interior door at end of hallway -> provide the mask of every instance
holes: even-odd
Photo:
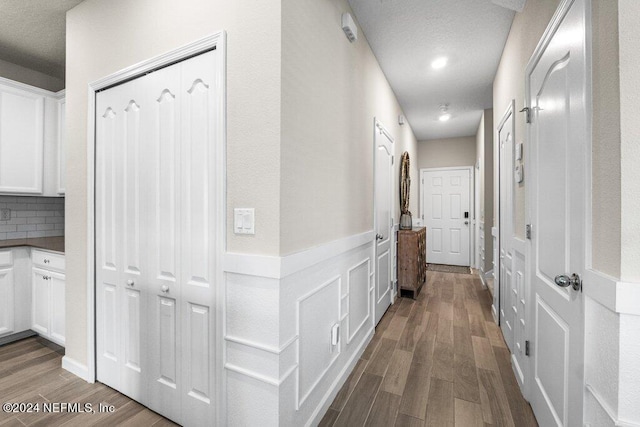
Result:
[[[427,263],[466,266],[470,266],[470,234],[471,230],[470,193],[470,168],[462,168],[460,169],[446,169],[428,170],[423,173],[423,205],[425,213],[424,219],[427,230]]]

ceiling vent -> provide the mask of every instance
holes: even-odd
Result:
[[[492,3],[505,8],[518,12],[522,12],[526,3],[526,0],[492,0]]]
[[[354,43],[353,42],[357,40],[357,28],[350,14],[345,12],[342,16],[342,28],[350,42]]]

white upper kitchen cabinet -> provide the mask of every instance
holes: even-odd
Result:
[[[36,195],[41,196],[64,196],[64,119],[64,91],[55,93],[6,79],[0,77],[0,194]]]
[[[19,193],[42,194],[43,190],[43,161],[44,139],[44,110],[45,96],[41,93],[23,89],[16,85],[9,85],[3,80],[0,84],[0,192],[9,193]]]

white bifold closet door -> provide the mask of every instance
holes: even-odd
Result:
[[[96,96],[96,303],[97,379],[177,422],[186,425],[211,425],[215,419],[215,291],[216,193],[216,158],[218,101],[222,94],[222,79],[216,75],[219,54],[214,50],[100,92]]]

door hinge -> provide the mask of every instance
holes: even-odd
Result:
[[[519,112],[525,112],[526,122],[527,123],[531,123],[531,110],[529,107],[525,107]]]
[[[526,226],[526,230],[525,235],[526,233],[526,239],[531,240],[532,238],[532,226],[531,224],[527,224]]]
[[[528,356],[530,355],[530,341],[526,340],[525,343],[525,355]]]
[[[392,156],[392,166],[394,164],[394,160],[395,156]]]

